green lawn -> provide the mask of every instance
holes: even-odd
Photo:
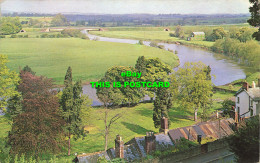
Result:
[[[180,42],[184,44],[191,45],[195,45],[209,48],[210,47],[214,44],[214,42],[204,41],[188,41],[175,37],[170,37],[169,34],[171,31],[170,32],[162,31],[101,31],[103,32],[97,31],[92,31],[89,33],[93,34],[107,37],[122,38],[128,38],[140,40],[151,40],[167,42]]]
[[[165,50],[139,45],[133,45],[121,43],[117,43],[93,41],[76,38],[20,38],[12,39],[10,38],[0,39],[0,54],[8,55],[9,61],[8,66],[9,68],[18,72],[19,68],[28,65],[39,75],[44,75],[54,79],[57,84],[62,84],[66,70],[70,65],[73,70],[73,76],[75,80],[80,79],[84,81],[88,81],[100,79],[103,76],[107,69],[115,65],[122,66],[133,66],[139,56],[152,57],[158,57],[173,67],[178,66],[178,57],[174,54]]]

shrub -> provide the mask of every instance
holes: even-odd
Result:
[[[229,99],[225,99],[222,103],[223,110],[223,114],[226,115],[232,116],[230,114],[231,110],[232,112],[232,107],[235,106],[235,102]]]
[[[65,34],[66,34],[71,37],[78,37],[83,36],[80,34],[82,34],[79,29],[65,29],[60,33],[64,35]]]
[[[29,37],[28,34],[23,36],[24,38],[28,38]]]
[[[0,35],[0,38],[5,38],[5,36],[4,35]]]
[[[84,39],[89,40],[89,37],[85,36],[87,35],[82,34],[81,39]]]
[[[164,45],[158,45],[157,47],[160,49],[164,49],[165,48]]]
[[[172,37],[176,37],[174,33],[169,33],[169,36]]]
[[[17,35],[11,35],[10,39],[11,38],[17,38]]]
[[[158,46],[157,42],[152,41],[150,44],[151,47],[158,47]]]
[[[57,36],[54,34],[50,35],[48,35],[48,38],[55,38]]]
[[[43,34],[39,37],[44,38],[48,38],[48,34]]]
[[[139,40],[138,44],[140,45],[144,45],[143,41],[141,40]]]
[[[18,35],[18,38],[23,38],[23,35]]]

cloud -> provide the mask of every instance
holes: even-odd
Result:
[[[166,13],[179,13],[184,14],[199,13],[204,14],[227,13],[248,13],[249,2],[246,0],[97,0],[34,0],[7,0],[2,3],[2,8],[5,10],[20,12],[35,12],[46,13],[69,12],[92,13],[121,14],[128,13],[149,13],[153,14]]]

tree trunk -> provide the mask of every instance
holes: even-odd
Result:
[[[70,148],[71,146],[70,141],[71,137],[69,132],[68,146],[68,156],[70,156]]]
[[[107,119],[108,111],[107,113],[107,109],[106,107],[105,114],[105,121],[104,119],[105,125],[105,152],[107,150],[108,142],[108,132]]]
[[[194,112],[194,121],[197,121],[197,110],[199,109],[195,109]]]

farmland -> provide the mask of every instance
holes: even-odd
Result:
[[[84,81],[88,81],[100,79],[104,74],[107,69],[115,65],[126,66],[133,66],[139,56],[152,57],[158,57],[173,67],[178,66],[178,59],[176,55],[167,51],[156,48],[138,45],[132,45],[120,43],[116,43],[92,41],[75,38],[8,38],[0,40],[0,53],[8,56],[9,60],[8,67],[13,70],[19,71],[19,67],[23,67],[29,65],[39,75],[44,75],[55,80],[57,84],[62,84],[67,67],[71,66],[73,70],[73,76],[75,80],[80,79]]]

